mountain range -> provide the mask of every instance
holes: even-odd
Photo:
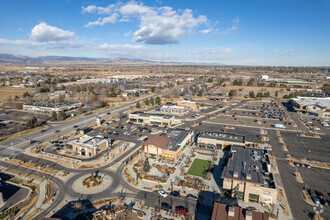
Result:
[[[114,59],[106,58],[98,58],[80,57],[58,56],[45,56],[33,57],[16,55],[8,54],[0,54],[0,64],[6,64],[27,65],[31,65],[64,64],[108,64],[131,63],[158,63],[160,62],[156,62],[147,60],[140,59],[118,58]]]

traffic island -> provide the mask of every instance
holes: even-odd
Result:
[[[90,176],[84,179],[82,183],[82,185],[88,188],[93,187],[95,187],[101,185],[103,182],[103,178],[101,176],[97,176],[93,175],[91,176]]]

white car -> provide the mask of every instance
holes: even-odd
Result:
[[[162,197],[166,198],[168,196],[166,192],[163,190],[159,190],[158,192]]]

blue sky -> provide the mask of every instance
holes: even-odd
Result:
[[[330,66],[330,0],[206,0],[202,1],[184,0],[155,0],[138,1],[86,0],[82,1],[74,0],[0,0],[0,53],[8,53],[17,55],[40,56],[49,55],[115,58],[119,57],[144,59],[159,61],[195,62],[243,65],[271,65]]]

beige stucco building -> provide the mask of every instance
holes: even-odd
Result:
[[[79,156],[93,157],[100,153],[108,148],[108,142],[106,139],[97,137],[93,137],[86,135],[85,135],[74,141],[70,144],[72,144],[72,148],[73,152],[76,152]]]
[[[146,156],[152,158],[156,159],[160,159],[166,162],[171,161],[176,162],[177,158],[181,155],[183,150],[192,142],[193,133],[192,131],[188,131],[176,129],[170,131],[165,135],[157,136],[153,136],[143,143],[144,151]]]
[[[202,146],[207,147],[214,148],[214,147],[222,149],[222,148],[227,146],[236,145],[245,146],[245,136],[241,135],[234,134],[228,133],[215,132],[207,131],[203,131],[198,137],[197,142],[198,146]]]
[[[140,124],[149,124],[163,126],[167,126],[169,127],[177,124],[181,124],[183,120],[177,119],[174,116],[162,114],[156,114],[141,112],[134,112],[130,114],[129,115],[129,121],[133,123]]]
[[[271,170],[271,166],[267,154],[260,150],[246,149],[242,147],[238,146],[233,146],[231,152],[232,156],[229,160],[228,164],[224,169],[221,177],[223,180],[223,189],[227,190],[228,194],[244,201],[260,202],[264,203],[275,204],[277,201],[278,192],[277,191]]]

